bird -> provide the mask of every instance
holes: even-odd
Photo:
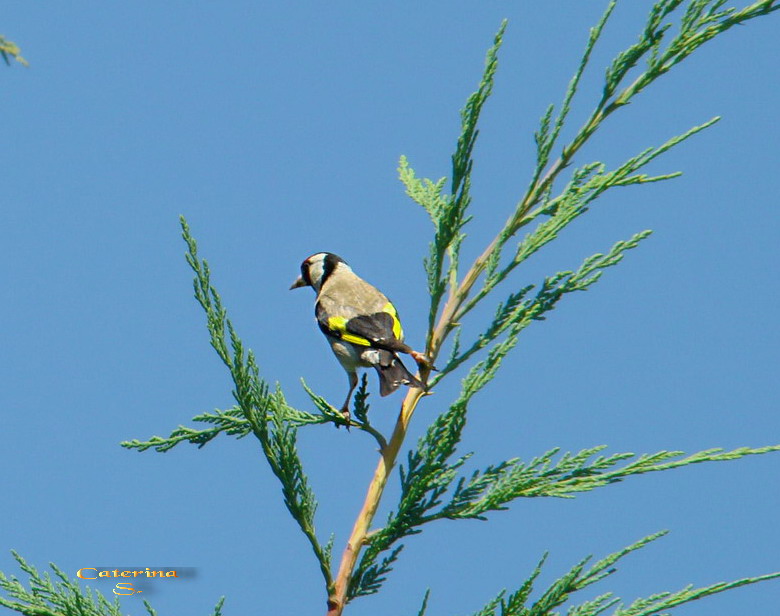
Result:
[[[384,294],[356,274],[344,259],[332,253],[320,252],[307,257],[300,266],[301,275],[291,285],[290,290],[308,286],[316,292],[315,311],[316,322],[348,377],[349,391],[340,410],[349,427],[350,423],[349,403],[358,382],[357,369],[361,367],[373,367],[378,373],[381,396],[387,396],[403,385],[424,389],[423,383],[406,368],[400,358],[399,353],[409,354],[420,367],[432,368],[426,356],[404,343],[404,336],[397,310]]]

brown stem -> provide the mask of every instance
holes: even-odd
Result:
[[[411,388],[404,399],[395,428],[388,444],[381,451],[381,456],[373,477],[369,485],[364,503],[358,515],[343,554],[333,591],[329,597],[327,616],[340,616],[346,604],[348,587],[361,550],[366,542],[369,529],[377,509],[385,486],[396,460],[407,431],[410,420],[419,400],[426,394],[422,389]]]

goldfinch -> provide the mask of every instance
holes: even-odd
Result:
[[[358,382],[357,367],[374,367],[379,375],[381,397],[388,395],[403,385],[422,388],[423,384],[406,369],[399,357],[398,353],[408,353],[420,365],[428,366],[426,357],[404,343],[402,327],[395,307],[380,291],[357,276],[343,259],[334,254],[322,252],[308,257],[300,266],[301,274],[289,289],[311,286],[317,295],[315,305],[315,314],[318,325],[328,341],[334,354],[348,375],[349,391],[340,412],[349,420],[349,403]]]

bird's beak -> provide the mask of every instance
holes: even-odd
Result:
[[[308,286],[302,276],[299,276],[293,283],[290,287],[290,290],[305,286]]]

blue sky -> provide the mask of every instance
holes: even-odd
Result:
[[[264,377],[281,383],[291,403],[309,408],[299,377],[329,399],[341,401],[346,380],[312,321],[312,293],[287,291],[302,259],[319,250],[337,252],[394,300],[411,344],[421,347],[427,312],[422,258],[431,234],[426,214],[406,198],[396,175],[398,157],[404,153],[421,176],[447,176],[463,102],[478,82],[485,52],[502,18],[510,19],[494,95],[486,108],[475,159],[473,216],[463,259],[473,258],[498,229],[527,183],[533,161],[533,132],[547,104],[559,101],[591,27],[607,2],[561,0],[517,3],[150,3],[6,3],[1,33],[20,45],[31,66],[3,68],[5,146],[0,152],[3,198],[0,251],[5,268],[2,319],[3,494],[0,504],[0,570],[16,572],[8,550],[16,549],[38,567],[52,561],[71,574],[83,566],[192,566],[196,577],[155,586],[145,596],[163,614],[207,614],[220,595],[227,595],[225,614],[323,614],[320,573],[305,541],[283,508],[279,490],[254,441],[219,439],[202,450],[182,446],[164,455],[125,451],[119,441],[165,434],[200,411],[231,406],[229,377],[211,350],[183,256],[177,216],[186,215],[238,331],[257,354]],[[483,465],[510,457],[531,458],[557,446],[573,451],[605,443],[613,453],[779,444],[777,299],[780,280],[777,193],[779,16],[770,16],[725,33],[613,117],[576,162],[602,160],[611,165],[719,114],[724,120],[654,163],[651,172],[684,171],[683,177],[664,184],[614,191],[516,276],[513,288],[570,267],[645,228],[656,233],[588,292],[567,298],[548,319],[529,328],[493,385],[475,399],[462,447]],[[551,553],[541,581],[551,581],[587,554],[602,556],[662,528],[672,534],[624,561],[619,572],[580,600],[612,589],[625,599],[780,570],[780,454],[639,477],[568,501],[527,500],[485,522],[441,523],[412,538],[382,593],[349,606],[349,615],[415,615],[426,587],[433,589],[428,615],[473,613],[502,588],[516,588],[546,550]],[[316,426],[301,433],[301,451],[320,501],[317,522],[320,537],[335,531],[339,555],[375,465],[374,445],[361,433]],[[575,126],[585,118],[611,56],[635,40],[650,2],[623,2],[615,12],[571,113]],[[780,586],[774,581],[690,605],[678,614],[773,613]],[[414,440],[454,394],[459,374],[419,408],[410,436]],[[390,432],[400,399],[374,397],[373,422]],[[142,614],[137,595],[122,603],[126,614]],[[378,520],[398,492],[394,479]]]

